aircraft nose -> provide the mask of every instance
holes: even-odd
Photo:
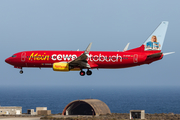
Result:
[[[10,63],[10,58],[8,58],[6,59],[5,60],[6,63]]]

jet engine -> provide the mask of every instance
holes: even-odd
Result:
[[[65,62],[57,62],[59,63],[54,63],[53,66],[53,70],[56,71],[70,71],[69,63]]]

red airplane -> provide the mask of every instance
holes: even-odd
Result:
[[[44,51],[46,50],[38,51],[25,51],[17,53],[10,57],[5,60],[5,62],[10,64],[14,66],[14,68],[19,68],[21,74],[23,73],[22,68],[25,67],[30,67],[49,68],[53,68],[54,71],[72,71],[76,70],[80,71],[80,75],[83,76],[85,75],[85,71],[83,71],[83,69],[87,69],[86,74],[91,76],[92,72],[90,69],[95,69],[106,68],[110,69],[117,68],[124,68],[138,66],[145,64],[149,64],[155,61],[162,59],[164,55],[171,54],[175,52],[166,53],[162,53],[161,51],[163,44],[168,25],[168,21],[162,21],[160,25],[157,28],[143,44],[139,47],[134,49],[128,50],[129,42],[126,46],[122,52],[117,51],[113,52],[109,51],[91,51],[90,53],[90,49],[92,44],[91,42],[85,51]]]

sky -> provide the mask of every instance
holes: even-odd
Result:
[[[178,46],[180,43],[179,38],[180,18],[179,14],[180,8],[180,1],[160,0],[1,0],[0,3],[0,74],[0,86],[39,86],[43,87],[80,86],[90,87],[97,86],[106,86],[111,87],[116,86],[120,87],[125,86],[146,86],[166,86],[180,86],[179,61],[180,57],[179,55],[180,47]],[[130,42],[129,49],[140,47],[149,36],[162,21],[169,21],[169,25],[162,50],[164,53],[169,52],[175,52],[175,54],[164,56],[162,60],[153,63],[149,65],[144,65],[136,67],[121,69],[93,69],[93,74],[90,76],[80,76],[78,71],[64,72],[56,72],[49,68],[23,68],[24,74],[19,74],[19,70],[8,64],[4,60],[9,57],[18,52],[32,50],[85,50],[89,43],[92,42],[91,51],[122,51],[128,42]]]

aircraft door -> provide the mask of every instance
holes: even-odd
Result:
[[[134,63],[138,63],[138,54],[134,54],[133,61]]]
[[[25,62],[26,58],[26,53],[24,51],[21,55],[21,61],[24,62]]]

